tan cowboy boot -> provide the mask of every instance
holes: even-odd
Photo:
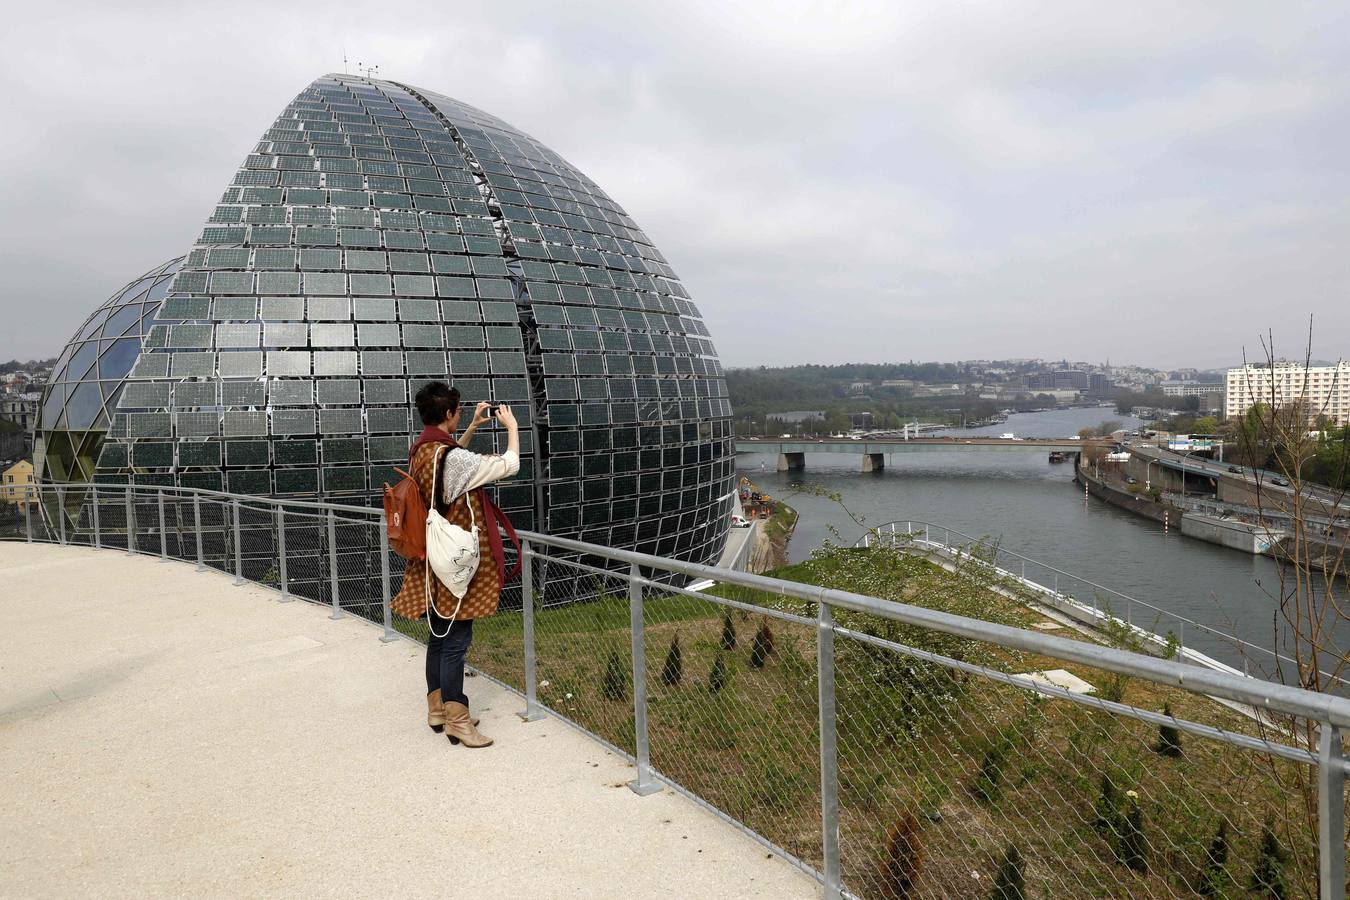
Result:
[[[427,703],[428,707],[427,720],[428,727],[436,733],[442,733],[445,723],[442,699],[440,688],[427,694]]]
[[[491,746],[493,741],[480,733],[470,718],[468,709],[465,705],[455,702],[444,703],[445,733],[452,744],[463,743],[466,747],[475,748]]]
[[[444,725],[444,716],[441,690],[437,689],[427,695],[428,711],[427,723],[429,728],[438,734],[442,733]],[[478,726],[480,719],[474,716],[471,721],[474,726]]]

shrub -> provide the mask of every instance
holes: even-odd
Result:
[[[1118,843],[1117,858],[1123,865],[1137,872],[1147,872],[1147,839],[1145,835],[1142,810],[1133,791],[1126,793],[1127,801],[1127,811],[1123,820],[1124,828]]]
[[[1003,777],[1003,767],[1012,745],[1005,739],[1001,739],[987,747],[983,755],[972,791],[977,800],[990,804],[997,800],[1001,792]]]
[[[774,640],[773,635],[766,621],[756,633],[752,645],[750,660],[751,665],[757,668],[762,668],[765,664],[769,655],[774,652]]]
[[[1289,857],[1288,852],[1282,847],[1274,830],[1273,820],[1269,817],[1263,822],[1257,861],[1253,869],[1250,890],[1269,900],[1284,900],[1287,894],[1287,888],[1283,868]]]
[[[721,648],[726,651],[730,651],[735,649],[737,645],[737,637],[732,618],[729,611],[724,610],[722,616]]]
[[[661,673],[661,679],[664,685],[674,687],[682,681],[682,653],[677,634],[672,639]]]
[[[607,661],[602,684],[603,694],[608,700],[619,701],[627,699],[628,678],[617,650],[611,650]]]
[[[886,856],[882,869],[881,889],[880,894],[883,900],[905,900],[910,896],[923,866],[924,853],[917,820],[912,814],[905,813],[889,831],[886,842]]]
[[[1180,757],[1182,754],[1180,732],[1174,725],[1164,723],[1159,725],[1159,740],[1153,749],[1159,754],[1170,757]],[[1170,704],[1165,703],[1163,711],[1164,716],[1172,717],[1173,715],[1170,709]]]
[[[1109,773],[1102,773],[1101,786],[1095,809],[1094,829],[1114,847],[1117,839],[1123,832],[1123,825],[1121,813],[1122,794]]]
[[[1006,850],[999,865],[989,900],[1026,900],[1026,893],[1023,858],[1016,845],[1010,844]]]
[[[720,692],[729,682],[729,676],[724,658],[721,653],[718,653],[715,659],[709,675],[709,688],[711,692],[716,693]]]
[[[1214,836],[1206,852],[1206,859],[1197,893],[1205,897],[1221,895],[1232,880],[1225,869],[1229,851],[1228,824],[1226,819],[1221,818]]]

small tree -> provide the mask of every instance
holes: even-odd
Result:
[[[1176,758],[1182,756],[1181,739],[1179,731],[1174,725],[1163,723],[1159,727],[1159,741],[1154,747],[1155,752],[1165,756]],[[1163,715],[1173,717],[1169,703],[1164,703]]]
[[[682,653],[677,634],[672,639],[663,667],[661,677],[663,684],[669,687],[677,686],[682,681]]]
[[[1123,831],[1121,816],[1122,794],[1109,773],[1103,773],[1101,780],[1101,787],[1095,810],[1094,828],[1114,846],[1116,840]]]
[[[709,688],[712,693],[718,693],[726,686],[729,680],[728,672],[724,658],[721,653],[718,653],[715,659],[709,675]]]
[[[627,699],[627,689],[628,681],[623,664],[616,649],[610,651],[603,678],[602,690],[605,697],[610,700],[621,701]]]
[[[737,645],[737,636],[731,615],[728,610],[724,610],[722,616],[721,648],[726,651],[730,651],[735,649]]]
[[[905,900],[911,895],[923,865],[924,853],[916,817],[906,812],[888,832],[886,844],[886,857],[883,867],[883,875],[880,894],[883,900]]]
[[[1015,844],[1010,844],[1001,859],[989,900],[1026,900],[1026,893],[1023,857]]]
[[[985,749],[972,791],[977,800],[990,804],[997,800],[1001,792],[1003,777],[1003,767],[1008,753],[1011,748],[1007,741],[1001,740]]]
[[[1126,791],[1127,809],[1123,822],[1124,828],[1120,838],[1117,853],[1118,860],[1127,867],[1137,872],[1147,872],[1147,838],[1145,834],[1142,810],[1133,791]]]
[[[1257,860],[1253,869],[1250,890],[1269,900],[1284,900],[1287,894],[1287,887],[1283,869],[1290,856],[1281,845],[1274,829],[1273,820],[1268,817],[1263,824]]]
[[[1228,824],[1226,819],[1221,818],[1214,836],[1206,852],[1206,858],[1198,891],[1200,895],[1208,897],[1222,895],[1231,880],[1226,870],[1226,864],[1229,852]]]
[[[773,654],[774,646],[774,640],[773,635],[766,621],[761,626],[755,635],[752,645],[750,660],[751,665],[757,668],[762,668],[765,664],[769,655]]]

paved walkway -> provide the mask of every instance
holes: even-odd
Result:
[[[326,609],[302,602],[280,604],[273,592],[184,564],[108,552],[0,542],[0,896],[464,896],[490,898],[818,897],[816,883],[694,804],[668,790],[642,799],[626,788],[631,766],[560,722],[521,723],[518,698],[480,678],[468,690],[496,747],[475,751],[453,746],[424,727],[422,648],[407,642],[380,643],[377,629],[351,618],[330,622]]]

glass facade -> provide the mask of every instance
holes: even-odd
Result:
[[[316,495],[366,502],[406,460],[410,434],[419,428],[410,398],[427,379],[450,380],[468,403],[488,399],[512,404],[522,425],[522,475],[496,488],[496,500],[520,527],[698,561],[715,560],[727,533],[733,491],[730,407],[719,361],[698,310],[666,261],[622,208],[557,154],[500,120],[448,97],[385,81],[333,74],[301,91],[261,137],[216,205],[151,321],[121,396],[99,395],[116,406],[99,449],[97,477],[102,481],[185,485],[247,494]],[[471,448],[486,453],[504,448],[504,435],[484,429]],[[75,393],[53,404],[69,417]]]
[[[91,480],[126,378],[139,354],[144,336],[150,331],[173,278],[184,260],[180,257],[151,270],[119,290],[93,312],[76,331],[55,364],[51,381],[43,388],[35,444],[35,469],[40,479],[49,482],[84,483]]]

